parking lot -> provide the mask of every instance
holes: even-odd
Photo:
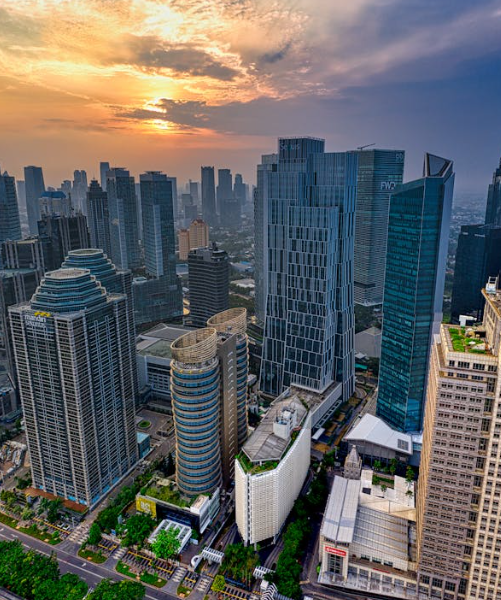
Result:
[[[123,562],[132,567],[144,570],[154,571],[165,579],[170,579],[175,571],[176,567],[167,561],[161,559],[153,558],[143,553],[139,552],[137,553],[129,549],[122,559]]]

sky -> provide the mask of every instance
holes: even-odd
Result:
[[[200,165],[228,167],[253,183],[260,155],[276,150],[278,136],[311,135],[325,138],[327,151],[342,151],[373,143],[378,147],[406,149],[406,181],[421,175],[423,152],[429,151],[455,160],[458,191],[485,191],[501,155],[501,0],[166,0],[0,0],[0,167],[21,178],[24,164],[43,165],[47,185],[71,178],[74,169],[86,168],[89,177],[98,176],[99,160],[130,169],[133,174],[156,168],[182,180],[200,179]]]

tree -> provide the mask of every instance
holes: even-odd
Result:
[[[390,469],[389,467],[390,473],[393,477],[394,476],[397,470],[398,464],[398,459],[394,458],[390,461]]]
[[[27,506],[23,509],[21,516],[21,517],[24,521],[28,521],[33,518],[34,515],[34,511]]]
[[[116,582],[109,579],[103,579],[92,593],[88,596],[88,600],[142,600],[144,597],[146,592],[145,587],[138,582],[130,581],[124,581]]]
[[[47,521],[50,523],[54,523],[58,519],[60,507],[63,505],[63,501],[60,497],[50,501],[50,503],[47,512]]]
[[[214,579],[211,589],[216,593],[222,592],[224,589],[226,584],[224,576],[218,574]]]
[[[414,472],[411,466],[408,466],[406,470],[406,480],[409,484],[410,483],[414,480]]]
[[[375,471],[381,471],[382,467],[382,463],[378,460],[377,460],[373,462],[373,467]]]
[[[145,540],[155,527],[155,521],[148,515],[139,513],[127,519],[126,526],[126,533],[122,542],[124,546],[130,547],[131,546],[136,545],[141,547],[144,543]]]
[[[157,558],[170,559],[179,554],[180,544],[178,537],[179,529],[174,527],[167,530],[162,530],[160,531],[151,545],[153,551]]]
[[[87,543],[91,545],[96,546],[98,545],[102,538],[102,533],[98,523],[94,522],[91,526],[89,531],[89,535],[87,541]]]
[[[232,578],[249,585],[256,567],[259,563],[259,557],[251,546],[246,547],[241,543],[227,545],[224,552],[224,559],[222,565],[222,572]]]

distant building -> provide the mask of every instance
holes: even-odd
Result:
[[[56,215],[43,215],[38,224],[39,236],[42,240],[44,239],[49,245],[50,267],[46,266],[47,269],[54,270],[59,268],[64,260],[71,250],[77,250],[90,247],[90,239],[86,217],[82,214],[77,214],[69,217]]]
[[[59,216],[68,217],[72,216],[73,212],[72,202],[70,197],[67,197],[65,193],[61,191],[44,191],[39,200],[41,219],[45,216]]]
[[[404,432],[419,432],[422,427],[426,391],[429,355],[433,335],[441,324],[446,262],[454,181],[453,162],[426,153],[422,178],[397,187],[391,196],[388,232],[388,244],[383,309],[383,321],[377,409],[377,414],[392,427]]]
[[[210,317],[229,308],[229,261],[227,253],[214,244],[210,247],[198,248],[190,251],[188,257],[189,279],[190,312],[191,322],[195,327],[203,327]]]
[[[177,181],[177,177],[167,176],[167,181],[171,183],[172,191],[172,201],[173,209],[174,223],[179,217],[178,196]]]
[[[47,273],[29,304],[9,308],[9,315],[31,462],[33,487],[89,507],[95,506],[108,490],[130,471],[137,461],[137,446],[134,422],[134,365],[133,343],[127,323],[127,298],[123,295],[108,294],[87,269],[63,269]],[[44,364],[43,370],[35,365]]]
[[[459,323],[460,315],[472,315],[478,321],[482,320],[485,301],[481,291],[485,283],[489,278],[498,276],[501,272],[501,226],[489,225],[467,225],[461,227],[456,254],[451,307],[451,318],[453,323]]]
[[[43,238],[33,237],[21,240],[7,241],[2,244],[1,251],[1,261],[5,269],[36,269],[42,274],[55,268],[52,263],[52,249],[50,239],[44,236]]]
[[[183,229],[178,232],[179,246],[179,259],[185,261],[188,259],[189,251],[196,248],[205,247],[209,246],[209,226],[201,219],[195,219],[190,225],[189,229]]]
[[[132,270],[141,266],[141,260],[139,246],[139,238],[137,204],[134,179],[127,170],[120,168],[113,168],[107,172],[107,188],[110,223],[110,237],[113,263],[119,268]]]
[[[111,258],[110,221],[107,193],[103,189],[96,180],[92,180],[87,193],[87,216],[90,235],[91,246],[98,249],[102,249],[107,256]]]
[[[100,185],[103,191],[106,192],[107,190],[107,174],[110,169],[110,163],[108,162],[100,162]]]
[[[217,192],[217,212],[222,218],[224,215],[224,203],[230,200],[233,200],[233,179],[232,174],[230,169],[218,169],[218,184],[216,192]]]
[[[376,327],[371,327],[354,335],[355,336],[355,350],[356,354],[362,354],[368,357],[380,358],[381,352],[381,339],[382,335],[381,330]]]
[[[79,211],[85,214],[86,208],[86,202],[85,202],[88,185],[87,180],[87,174],[85,170],[74,170],[74,176],[72,190],[72,201],[75,208]]]
[[[499,167],[494,171],[492,182],[489,186],[486,210],[485,221],[485,225],[492,225],[501,226],[501,158],[500,160]]]
[[[221,200],[221,210],[220,221],[221,227],[232,230],[239,230],[242,224],[241,213],[241,206],[238,200],[232,198]]]
[[[215,190],[214,167],[208,166],[203,166],[201,169],[201,180],[202,202],[202,212],[203,220],[211,226],[217,225],[216,197]]]
[[[45,187],[42,168],[34,166],[28,166],[24,168],[26,202],[29,230],[32,235],[36,235],[38,232],[38,228],[37,224],[40,219],[40,214],[39,199],[45,190]]]
[[[0,173],[0,244],[7,240],[16,240],[21,239],[21,230],[18,204],[17,199],[16,185],[14,177],[9,176],[7,172]]]
[[[366,306],[382,304],[385,275],[388,219],[391,192],[403,181],[405,153],[400,150],[369,149],[358,152],[358,167],[354,256],[354,285],[355,303]]]
[[[181,320],[183,313],[181,281],[177,276],[174,282],[167,276],[162,276],[157,278],[134,277],[132,286],[134,302],[134,316],[136,327],[141,330],[148,326],[165,321]]]

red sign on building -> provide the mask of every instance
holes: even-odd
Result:
[[[342,550],[329,546],[325,546],[325,551],[331,554],[338,555],[336,556],[341,556],[345,557],[347,555],[346,551]]]

